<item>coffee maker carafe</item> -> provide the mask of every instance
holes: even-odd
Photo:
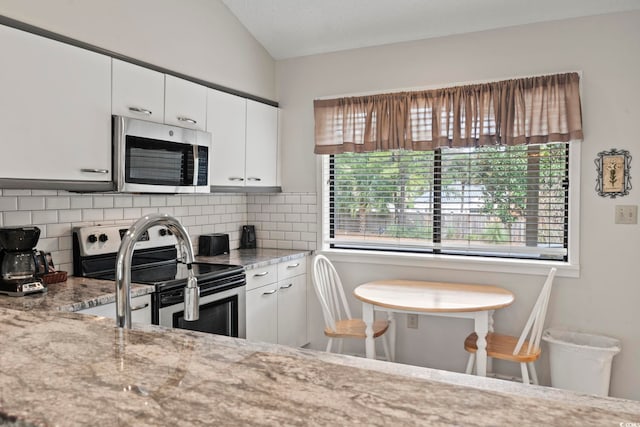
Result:
[[[35,249],[40,235],[40,228],[33,226],[24,226],[20,227],[8,227],[0,228],[0,293],[12,296],[22,296],[36,292],[45,292],[46,288],[37,276],[39,267],[39,263]]]

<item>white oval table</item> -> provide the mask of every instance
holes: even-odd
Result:
[[[478,335],[477,346],[477,375],[486,376],[487,368],[486,338],[487,332],[493,329],[492,315],[494,310],[508,306],[514,302],[514,296],[512,292],[496,286],[408,280],[380,280],[359,285],[354,291],[354,296],[363,302],[363,319],[366,325],[366,358],[373,358],[375,351],[372,325],[374,320],[374,311],[386,311],[391,324],[389,332],[391,359],[395,360],[395,347],[396,325],[393,313],[400,312],[407,314],[432,315],[474,319],[474,332]]]

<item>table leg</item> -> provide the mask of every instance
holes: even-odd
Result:
[[[494,317],[495,310],[491,310],[490,312],[489,310],[488,328],[488,332],[490,333],[494,332]],[[486,366],[487,372],[493,372],[493,358],[487,357],[487,362]]]
[[[387,318],[389,322],[389,341],[391,361],[395,361],[396,341],[396,335],[397,323],[393,312],[389,311],[387,313]]]
[[[487,361],[486,340],[489,324],[489,313],[486,311],[481,311],[476,313],[475,318],[475,333],[477,334],[476,371],[477,375],[486,377],[487,371]]]
[[[365,331],[366,336],[365,343],[365,352],[366,358],[373,359],[375,358],[375,347],[373,327],[374,319],[374,314],[373,305],[368,303],[363,303],[362,308],[363,316],[363,320],[366,326]]]

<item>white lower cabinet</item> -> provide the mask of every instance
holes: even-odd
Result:
[[[254,269],[247,271],[246,325],[247,339],[253,341],[261,341],[298,347],[307,344],[307,290],[306,257],[295,261],[284,262],[262,268]]]
[[[278,306],[277,283],[272,283],[246,292],[246,331],[247,339],[253,341],[259,341],[277,343],[278,339]]]
[[[151,295],[144,295],[142,296],[134,297],[131,299],[132,323],[151,324]],[[115,302],[93,307],[77,311],[79,313],[105,317],[110,318],[115,320],[116,316],[116,305]]]

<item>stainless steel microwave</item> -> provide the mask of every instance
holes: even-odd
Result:
[[[115,188],[118,192],[137,193],[210,193],[209,180],[209,160],[212,135],[208,132],[167,125],[120,116],[113,116],[113,164]]]

